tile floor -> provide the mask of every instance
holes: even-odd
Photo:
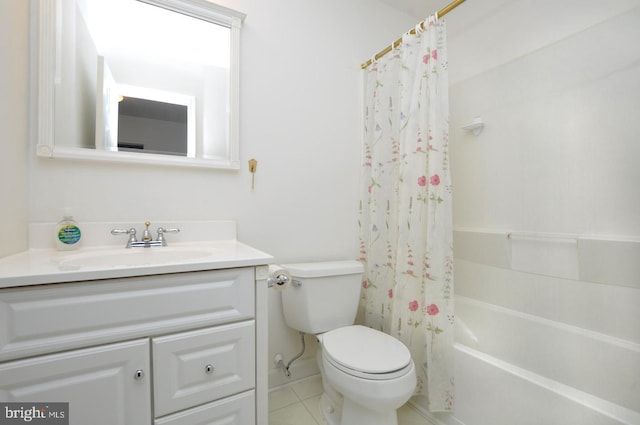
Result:
[[[269,394],[269,425],[325,425],[319,407],[319,402],[322,391],[321,377],[319,375],[294,382],[288,385],[272,389]],[[424,425],[430,423],[408,404],[399,409],[399,425]]]

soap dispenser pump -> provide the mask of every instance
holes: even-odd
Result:
[[[79,248],[82,234],[77,222],[74,219],[69,208],[65,208],[65,213],[61,221],[57,222],[55,236],[56,248],[61,251],[65,251],[74,250]]]

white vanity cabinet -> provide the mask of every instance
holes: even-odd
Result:
[[[266,425],[266,338],[266,308],[257,298],[266,299],[266,267],[258,266],[110,279],[17,287],[0,289],[0,401],[39,402],[70,402],[69,423],[73,425],[122,425],[161,424],[181,425],[211,423]]]

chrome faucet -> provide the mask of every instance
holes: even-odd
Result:
[[[144,247],[146,248],[154,246],[160,246],[165,247],[167,246],[167,242],[164,236],[165,233],[180,233],[180,228],[168,228],[159,227],[157,230],[157,237],[154,241],[149,230],[150,222],[146,220],[144,230],[140,241],[138,241],[136,235],[137,233],[135,228],[125,229],[111,229],[111,235],[118,235],[127,234],[129,237],[125,248],[140,247]]]

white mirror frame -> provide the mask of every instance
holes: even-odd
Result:
[[[55,144],[55,92],[56,82],[60,80],[61,33],[59,0],[35,0],[38,6],[37,53],[38,62],[37,71],[37,136],[36,154],[40,157],[54,158],[78,159],[124,163],[152,164],[236,170],[240,170],[239,151],[239,54],[241,24],[246,15],[228,8],[211,3],[206,0],[137,0],[228,27],[231,31],[230,62],[230,100],[228,158],[222,159],[196,158],[144,153],[115,152],[85,148],[61,146]]]

